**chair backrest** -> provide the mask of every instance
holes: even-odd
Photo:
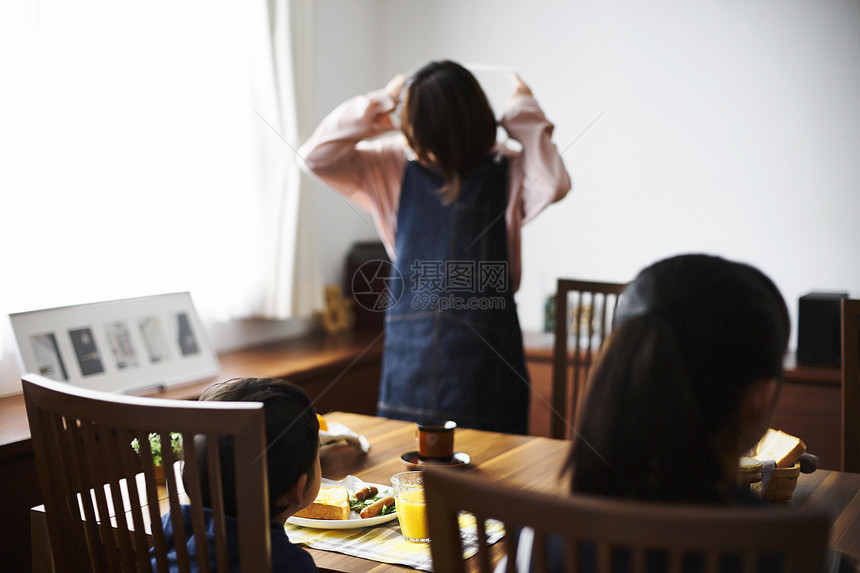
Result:
[[[660,571],[681,573],[687,560],[696,559],[705,566],[700,570],[717,573],[721,558],[739,560],[741,565],[731,570],[755,572],[761,556],[769,559],[767,571],[804,572],[823,571],[830,528],[829,517],[822,512],[782,507],[728,507],[660,504],[589,496],[557,496],[488,483],[473,476],[429,469],[424,477],[431,551],[435,570],[449,573],[465,571],[458,516],[462,510],[476,516],[479,551],[469,569],[489,573],[499,556],[486,546],[485,520],[492,519],[504,523],[503,553],[507,556],[506,572],[513,572],[518,559],[533,560],[533,571],[580,571],[592,573],[617,570],[611,564],[620,565],[619,560],[626,561],[631,573],[649,571],[648,564],[665,563]],[[532,547],[522,547],[511,532],[531,527],[534,541]]]
[[[858,331],[860,327],[860,299],[842,299],[841,361],[842,367],[842,463],[842,471],[860,473],[860,377],[860,345]]]
[[[574,422],[579,401],[584,392],[588,373],[594,356],[611,330],[618,297],[626,285],[619,283],[597,282],[566,279],[558,279],[555,299],[554,322],[553,378],[551,394],[551,419],[550,436],[559,439],[570,438],[573,434]]]
[[[227,547],[220,467],[218,437],[229,436],[233,441],[239,558],[243,572],[271,570],[264,411],[261,403],[205,402],[156,399],[104,393],[51,381],[29,373],[23,380],[23,391],[54,562],[56,571],[152,571],[149,548],[153,547],[159,571],[167,571],[165,540],[158,502],[168,495],[178,565],[181,571],[191,570],[180,503],[190,503],[198,566],[193,570],[208,571],[199,467],[194,436],[206,435],[206,454],[219,570],[226,571]],[[158,488],[149,437],[150,433],[160,434],[160,444],[170,444],[173,431],[182,435],[182,460],[178,460],[171,447],[161,447],[166,487]],[[176,478],[181,463],[185,479]],[[140,455],[131,444],[136,440]]]

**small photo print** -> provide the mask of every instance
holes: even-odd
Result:
[[[178,340],[181,351],[184,356],[195,354],[199,353],[199,348],[187,314],[185,313],[180,313],[175,316],[178,321]]]
[[[91,328],[81,328],[83,329],[71,330],[69,332],[78,362],[83,376],[87,376],[104,372],[102,361],[93,336]]]
[[[139,324],[140,331],[146,345],[149,358],[152,363],[157,363],[167,359],[168,355],[167,348],[159,318],[155,316],[151,316],[140,319]]]
[[[55,335],[51,333],[46,334],[32,335],[30,338],[37,365],[37,371],[41,375],[56,381],[65,381],[69,379],[57,344]]]
[[[105,325],[105,333],[109,342],[113,357],[119,370],[138,367],[138,362],[137,355],[130,334],[129,328],[125,322],[116,322]]]

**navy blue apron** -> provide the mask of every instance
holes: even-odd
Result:
[[[455,202],[444,206],[438,192],[445,182],[441,176],[414,161],[408,161],[404,174],[397,221],[395,268],[392,272],[392,282],[402,277],[402,296],[387,310],[385,346],[378,412],[381,416],[418,422],[434,422],[451,419],[462,427],[527,434],[529,399],[529,380],[524,361],[523,344],[508,266],[505,213],[507,201],[507,161],[490,156],[468,176]]]

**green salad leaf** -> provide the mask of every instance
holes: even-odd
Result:
[[[358,513],[363,509],[384,498],[389,496],[390,494],[386,492],[379,492],[375,495],[363,500],[357,500],[352,492],[349,494],[348,501],[351,511]],[[396,512],[396,503],[385,507],[380,512],[377,516],[382,516],[394,513]]]
[[[150,451],[152,455],[153,465],[158,466],[163,465],[160,435],[157,433],[149,433]],[[175,432],[170,432],[170,437],[171,445],[174,455],[178,458],[182,458],[182,437],[181,433]],[[139,442],[136,438],[132,440],[131,445],[135,452],[140,454],[140,446]]]

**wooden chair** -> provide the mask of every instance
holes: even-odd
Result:
[[[201,402],[145,398],[104,393],[56,382],[34,375],[24,376],[23,389],[54,565],[57,571],[153,571],[148,548],[153,547],[159,571],[167,571],[165,540],[160,514],[159,495],[148,435],[153,432],[160,434],[161,444],[170,444],[170,432],[182,433],[183,462],[178,461],[170,447],[162,448],[164,470],[180,571],[190,570],[180,503],[190,501],[199,572],[209,571],[203,526],[200,474],[196,456],[194,435],[206,435],[207,461],[219,570],[226,570],[227,548],[221,478],[217,436],[232,436],[235,471],[239,558],[243,571],[265,571],[271,568],[264,411],[261,403]],[[184,464],[184,480],[176,477],[178,463]],[[134,439],[139,443],[140,455],[131,447]]]
[[[860,376],[860,345],[858,331],[860,327],[860,299],[842,299],[841,339],[842,345],[841,353],[842,399],[842,471],[860,473]]]
[[[474,476],[430,468],[424,478],[432,556],[435,570],[449,573],[465,571],[458,518],[461,511],[474,514],[478,528],[477,570],[484,573],[493,572],[494,549],[502,549],[507,557],[506,572],[514,572],[519,550],[524,552],[511,532],[530,527],[535,539],[528,555],[518,555],[527,561],[533,554],[534,572],[548,572],[546,544],[549,535],[558,540],[551,562],[566,571],[612,571],[611,562],[629,558],[629,572],[643,572],[652,560],[666,559],[663,571],[681,573],[685,558],[701,559],[709,573],[719,571],[719,560],[724,557],[742,560],[744,568],[735,569],[750,572],[757,571],[756,562],[761,555],[780,563],[784,572],[823,571],[830,527],[829,517],[823,512],[781,507],[727,507],[659,504],[590,496],[559,497],[486,482]],[[485,524],[487,518],[503,522],[506,534],[500,548],[486,546]],[[580,559],[594,562],[594,566],[582,569],[573,567]]]
[[[584,390],[591,363],[597,351],[611,330],[618,297],[624,288],[625,284],[559,279],[555,296],[554,325],[553,376],[551,395],[551,420],[550,437],[561,439],[572,437],[577,406]]]

